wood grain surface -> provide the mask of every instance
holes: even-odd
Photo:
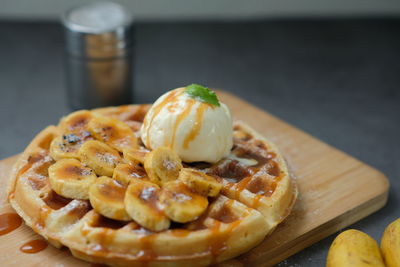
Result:
[[[306,247],[374,212],[385,205],[387,198],[389,182],[383,174],[352,157],[328,145],[238,98],[225,92],[219,92],[220,99],[230,107],[235,119],[243,120],[267,138],[276,143],[286,159],[299,189],[299,197],[292,213],[278,228],[259,245],[244,255],[220,265],[225,266],[272,266]],[[72,257],[68,249],[57,249],[49,245],[45,250],[35,254],[26,254],[19,251],[19,247],[28,241],[41,238],[24,224],[16,230],[0,237],[0,266],[89,266],[89,264]],[[6,187],[9,173],[16,156],[0,161],[0,213],[13,212],[6,200]]]

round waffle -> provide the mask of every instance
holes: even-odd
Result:
[[[123,173],[130,170],[134,181],[142,180],[151,185],[143,166],[148,151],[140,141],[140,126],[150,105],[129,105],[76,112],[62,119],[58,126],[49,126],[36,136],[19,158],[13,168],[9,190],[9,202],[31,228],[57,247],[67,246],[74,256],[88,261],[118,266],[190,266],[203,266],[233,258],[247,251],[259,243],[289,214],[297,195],[297,191],[290,177],[285,162],[276,147],[240,121],[234,122],[234,145],[229,156],[216,164],[200,163],[182,164],[182,168],[196,171],[213,178],[222,186],[201,201],[208,203],[205,210],[193,220],[182,222],[168,220],[162,212],[149,217],[154,224],[144,227],[141,218],[133,220],[136,208],[125,208],[123,200],[127,193],[136,189],[132,181],[121,178]],[[104,124],[107,119],[99,120],[99,115],[113,120],[119,133],[109,134]],[[89,149],[96,145],[96,154]],[[137,147],[133,152],[124,148]],[[95,189],[93,183],[100,183]],[[86,130],[90,123],[91,131]]]

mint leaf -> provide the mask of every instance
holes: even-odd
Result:
[[[195,84],[191,84],[185,88],[185,92],[191,97],[196,100],[210,104],[214,105],[219,107],[220,105],[219,101],[214,91],[213,91],[208,88],[201,85]]]

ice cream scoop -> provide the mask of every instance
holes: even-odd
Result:
[[[210,101],[201,94],[208,93],[213,94],[213,91],[203,91],[210,89],[205,88],[198,92],[195,86],[193,91],[189,91],[187,87],[175,89],[164,94],[156,101],[146,115],[144,122],[141,128],[141,138],[146,147],[150,149],[155,149],[162,146],[166,146],[172,148],[180,157],[185,162],[194,162],[201,161],[214,163],[228,155],[232,147],[233,140],[232,133],[232,118],[228,107],[224,104],[219,102],[214,94],[214,97],[214,101]],[[200,93],[198,97],[192,93]]]

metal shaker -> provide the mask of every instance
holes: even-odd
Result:
[[[133,53],[133,30],[132,15],[120,5],[115,3],[101,1],[92,3],[71,9],[63,15],[62,20],[65,29],[66,45],[66,61],[67,95],[70,106],[74,109],[82,109],[130,103],[132,99]]]

